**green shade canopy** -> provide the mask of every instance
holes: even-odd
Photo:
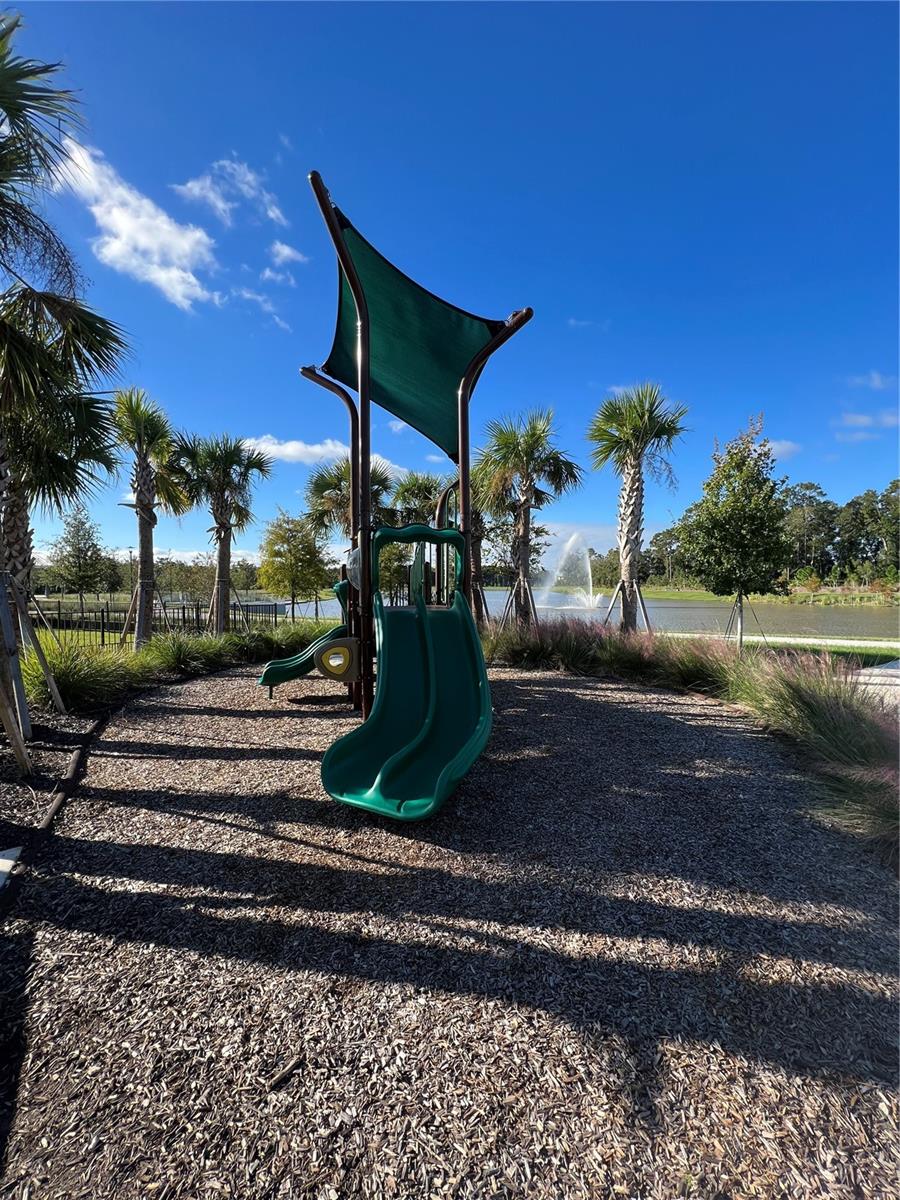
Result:
[[[345,243],[366,299],[369,319],[371,400],[422,433],[456,461],[458,457],[458,387],[470,363],[507,323],[475,316],[435,296],[391,264],[336,210]],[[353,296],[343,272],[339,268],[339,304],[334,343],[323,370],[333,378],[355,389],[358,385],[357,354],[357,314]]]

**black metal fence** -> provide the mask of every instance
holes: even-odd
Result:
[[[73,609],[51,601],[41,601],[41,612],[32,607],[31,615],[35,628],[39,630],[49,625],[61,640],[86,645],[119,646],[128,616],[128,608],[107,605],[82,609]],[[152,629],[154,634],[177,632],[200,634],[207,632],[207,603],[156,603],[153,610]],[[230,624],[232,629],[243,629],[246,624],[276,626],[287,619],[283,606],[258,602],[244,606],[232,603],[230,607]],[[133,621],[128,640],[133,636]]]

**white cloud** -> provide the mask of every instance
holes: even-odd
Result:
[[[379,454],[375,454],[372,461],[377,461],[390,475],[395,480],[409,473],[409,468],[397,464]]]
[[[275,306],[268,296],[246,287],[236,287],[231,289],[231,295],[236,298],[241,299],[258,306],[262,312],[272,317],[273,323],[279,328],[288,332],[292,331],[291,326],[279,315]]]
[[[232,225],[232,211],[242,199],[249,202],[275,224],[285,227],[289,224],[280,207],[276,196],[265,187],[262,176],[245,162],[233,157],[216,161],[207,172],[183,184],[172,184],[173,189],[186,200],[207,204],[226,226]]]
[[[427,462],[439,464],[447,464],[449,460],[446,455],[430,454],[425,455]]]
[[[113,270],[155,287],[172,303],[184,310],[190,310],[195,302],[221,302],[221,296],[207,288],[198,277],[198,272],[217,270],[213,239],[200,227],[178,223],[153,201],[125,181],[97,150],[81,146],[66,138],[67,162],[64,181],[92,213],[100,233],[90,244],[97,259]]]
[[[309,257],[305,255],[295,248],[281,241],[277,240],[270,245],[269,252],[271,257],[276,266],[281,266],[289,262],[306,263],[310,261]]]
[[[408,425],[402,420],[393,419],[388,422],[390,430],[395,434],[399,434],[408,428]]]
[[[875,370],[871,370],[864,374],[849,377],[847,383],[853,388],[865,388],[870,390],[879,391],[887,390],[896,385],[898,377],[890,375],[885,375]]]
[[[779,460],[785,460],[797,454],[802,449],[801,445],[793,441],[785,439],[774,439],[770,441],[770,447],[775,458]]]
[[[296,287],[296,280],[294,276],[291,272],[281,272],[266,266],[259,275],[260,281],[282,284],[292,287]]]
[[[586,319],[580,319],[573,317],[569,317],[567,320],[568,327],[575,329],[587,328],[595,324],[594,320]]]
[[[866,442],[880,439],[883,430],[898,426],[898,414],[896,410],[886,409],[875,413],[853,412],[844,412],[838,421],[831,423],[840,426],[834,437],[839,442],[852,444]]]
[[[171,185],[172,189],[183,198],[193,202],[206,203],[227,228],[232,224],[232,210],[236,207],[236,203],[228,200],[219,184],[207,173],[185,183]]]
[[[242,439],[247,446],[265,453],[273,459],[310,465],[336,460],[349,455],[349,446],[335,439],[327,439],[322,442],[310,444],[300,440],[280,440],[269,434],[259,437]]]
[[[611,394],[617,397],[629,390],[628,385],[613,385],[607,387],[606,391]]]
[[[278,137],[279,141],[284,148],[290,151],[295,150],[292,142],[288,135],[284,133],[279,133]]]
[[[857,429],[850,431],[838,431],[835,436],[837,441],[845,443],[859,443],[879,439],[881,435],[871,430]]]
[[[236,287],[231,290],[232,296],[257,304],[264,313],[271,314],[275,312],[274,306],[269,298],[265,295],[246,287]]]

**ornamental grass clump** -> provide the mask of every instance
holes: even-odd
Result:
[[[41,642],[64,704],[72,711],[91,711],[118,703],[134,688],[150,681],[147,667],[122,651],[81,646],[66,641],[60,646],[53,641]],[[48,708],[52,704],[43,671],[32,649],[22,656],[22,675],[29,704],[37,708]]]

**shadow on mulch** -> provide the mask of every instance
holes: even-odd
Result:
[[[677,711],[608,705],[578,694],[571,679],[493,680],[496,720],[491,747],[441,814],[426,825],[394,825],[315,797],[89,788],[94,802],[173,815],[253,835],[313,848],[340,859],[337,865],[226,851],[54,836],[37,881],[24,890],[17,910],[25,930],[41,925],[80,930],[115,940],[175,948],[345,979],[399,983],[500,1000],[554,1014],[588,1037],[622,1036],[645,1066],[639,1091],[647,1111],[653,1109],[655,1047],[666,1038],[705,1043],[796,1073],[891,1083],[897,1079],[894,1006],[884,998],[833,979],[821,985],[752,980],[744,968],[760,955],[894,975],[895,947],[866,924],[868,915],[884,917],[884,892],[872,899],[859,877],[881,871],[850,836],[809,818],[802,780],[765,734],[702,702]],[[522,925],[547,931],[713,948],[722,954],[715,970],[656,966],[520,942],[513,930]],[[656,877],[782,902],[839,905],[859,912],[859,926],[842,930],[822,921],[673,906],[652,895]],[[359,830],[374,825],[403,839],[481,857],[478,874],[381,859],[304,839],[302,831]],[[451,921],[485,922],[491,930],[466,929],[468,946],[437,946],[297,924],[289,918],[300,909],[308,913],[373,913],[459,934]],[[14,1093],[24,1022],[29,933],[5,968],[1,1020],[11,1044],[5,1080]],[[196,757],[318,758],[317,751],[203,747]],[[609,878],[647,881],[647,895],[612,898],[597,885]],[[184,747],[103,740],[130,755],[182,756]],[[500,879],[485,878],[485,860],[501,863]],[[110,891],[90,879],[128,881],[129,886]],[[16,1101],[6,1099],[6,1126]]]

